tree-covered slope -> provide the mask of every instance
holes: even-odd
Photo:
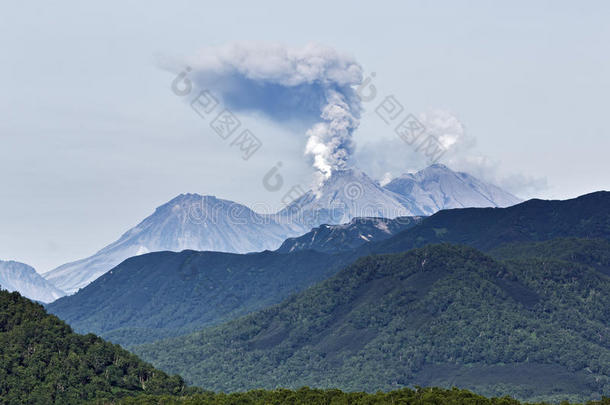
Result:
[[[384,241],[372,244],[369,248],[369,252],[399,252],[433,243],[449,243],[464,244],[484,251],[492,249],[506,243],[538,241],[569,237],[610,239],[610,192],[600,191],[568,200],[530,200],[508,208],[472,208],[445,210],[426,218],[417,226],[402,232]]]
[[[610,393],[610,344],[609,337],[610,279],[600,269],[573,261],[544,258],[524,258],[505,263],[497,261],[471,248],[446,245],[435,245],[403,253],[362,258],[332,278],[290,298],[281,304],[216,327],[186,336],[137,347],[135,352],[164,370],[181,373],[189,382],[212,389],[233,391],[259,387],[265,388],[310,386],[373,391],[415,385],[461,386],[488,395],[512,394],[524,399],[583,399]],[[585,262],[602,262],[605,258],[587,257]]]
[[[491,250],[487,253],[498,259],[510,260],[527,259],[538,259],[551,258],[569,261],[587,265],[595,268],[609,276],[610,276],[610,241],[603,239],[560,238],[542,242],[518,242],[506,244]]]
[[[70,327],[54,316],[47,314],[41,305],[32,302],[18,294],[0,290],[0,404],[81,404],[88,401],[109,399],[144,393],[157,394],[183,394],[186,386],[180,377],[171,377],[139,359],[119,346],[108,343],[93,335],[80,335],[73,333]]]
[[[210,392],[182,397],[158,396],[150,396],[146,395],[133,398],[126,398],[118,403],[126,405],[150,405],[154,404],[171,405],[314,405],[519,405],[523,403],[509,397],[497,398],[487,398],[468,391],[455,388],[450,389],[432,388],[402,389],[389,392],[366,393],[362,392],[345,392],[335,389],[320,390],[304,387],[297,390],[280,389],[271,391],[257,390],[228,394]],[[610,398],[587,402],[586,405],[610,405]],[[541,403],[537,404],[531,404],[527,405],[546,405]],[[561,405],[571,405],[565,402]]]
[[[48,306],[48,310],[66,321],[79,332],[91,332],[125,346],[191,332],[280,302],[291,294],[329,277],[353,259],[350,253],[333,255],[312,251],[305,251],[283,254],[268,251],[244,255],[215,252],[184,251],[179,253],[171,252],[157,252],[130,258],[83,289],[75,295],[61,298]]]

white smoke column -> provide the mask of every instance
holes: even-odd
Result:
[[[352,137],[352,133],[357,127],[359,123],[350,110],[350,106],[345,101],[343,96],[339,93],[333,90],[329,90],[326,96],[327,104],[323,108],[321,116],[325,121],[317,124],[307,132],[308,138],[306,149],[306,153],[314,156],[314,166],[323,173],[326,178],[330,177],[333,170],[340,170],[345,168],[347,160],[353,152],[354,147]]]
[[[308,137],[305,153],[313,156],[313,164],[327,179],[336,170],[344,169],[354,149],[352,134],[359,124],[361,104],[353,88],[362,82],[362,68],[354,59],[338,52],[332,48],[316,44],[309,44],[301,48],[293,48],[277,44],[259,43],[234,43],[224,46],[205,49],[187,63],[192,69],[193,82],[199,87],[220,94],[225,104],[234,111],[250,111],[259,112],[279,123],[297,120],[308,125],[313,125],[306,133]]]

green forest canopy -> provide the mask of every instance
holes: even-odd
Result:
[[[42,306],[23,297],[19,294],[0,290],[0,403],[19,404],[29,403],[34,404],[78,404],[93,400],[108,400],[141,393],[160,394],[177,394],[189,392],[179,376],[171,376],[154,368],[120,347],[107,342],[92,334],[80,335],[73,333],[70,327],[55,316],[47,314]]]

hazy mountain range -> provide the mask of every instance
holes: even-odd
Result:
[[[383,187],[360,171],[353,169],[336,172],[316,190],[309,191],[276,214],[268,215],[259,214],[240,204],[210,196],[203,196],[196,194],[182,194],[156,209],[154,213],[136,226],[123,234],[119,239],[88,258],[65,264],[43,274],[45,278],[68,294],[74,293],[129,257],[153,251],[180,251],[186,249],[241,253],[277,249],[287,238],[299,236],[322,224],[340,224],[348,222],[356,217],[379,217],[390,218],[429,215],[441,209],[465,207],[504,207],[518,203],[519,199],[495,186],[482,182],[467,174],[454,172],[445,166],[436,164],[413,175],[403,175]]]
[[[24,296],[30,299],[46,303],[51,302],[66,294],[57,288],[50,282],[45,279],[30,266],[26,264],[14,261],[0,261],[0,286],[4,289],[10,291],[17,291]]]
[[[417,385],[452,386],[457,384],[487,395],[500,396],[508,394],[524,399],[557,402],[567,399],[582,401],[610,393],[610,353],[608,343],[610,268],[610,193],[601,191],[564,201],[531,200],[505,208],[463,208],[443,210],[428,217],[359,218],[343,225],[322,225],[301,236],[286,240],[278,250],[243,254],[186,250],[181,252],[152,252],[127,259],[75,294],[60,298],[46,308],[80,332],[92,332],[126,346],[165,372],[180,373],[188,382],[210,389],[230,391],[258,388],[311,386],[373,391]]]
[[[244,254],[187,250],[180,252],[152,252],[127,259],[74,294],[59,299],[48,306],[49,310],[66,320],[79,332],[91,332],[126,346],[183,334],[242,315],[277,303],[291,294],[302,290],[315,283],[331,276],[355,258],[354,248],[373,241],[381,241],[418,224],[421,218],[401,217],[394,219],[370,218],[357,218],[345,225],[323,225],[297,238],[287,239],[278,250]]]
[[[393,220],[358,219],[347,225],[316,228],[301,237],[287,240],[279,250],[247,254],[190,251],[149,253],[128,259],[73,295],[61,298],[47,306],[49,310],[68,322],[79,332],[92,332],[127,346],[183,333],[231,319],[282,301],[289,296],[329,277],[359,257],[372,254],[400,252],[435,243],[460,243],[488,251],[507,243],[543,241],[562,237],[599,238],[610,240],[610,193],[599,192],[564,201],[531,200],[506,208],[474,208],[445,210],[420,220],[397,218]],[[389,232],[374,232],[381,222]],[[362,235],[370,235],[371,241],[362,243]]]

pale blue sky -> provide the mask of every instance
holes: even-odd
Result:
[[[366,72],[376,72],[375,83],[382,94],[393,94],[412,112],[447,109],[460,119],[476,146],[463,153],[486,157],[491,163],[479,169],[481,174],[523,197],[566,198],[601,189],[610,189],[610,139],[607,122],[610,84],[610,31],[608,2],[512,1],[407,1],[362,3],[318,1],[296,2],[163,2],[108,1],[92,3],[72,2],[55,3],[39,2],[3,3],[0,13],[0,180],[0,259],[18,259],[34,266],[41,272],[60,264],[92,254],[152,212],[154,208],[182,192],[210,194],[255,206],[278,206],[281,195],[264,190],[260,178],[279,160],[287,183],[309,184],[312,168],[303,154],[306,136],[254,116],[241,117],[247,126],[262,139],[264,147],[247,163],[168,89],[173,76],[155,66],[157,56],[186,57],[203,47],[243,40],[279,41],[295,47],[314,40],[356,57]],[[366,107],[356,137],[363,168],[375,176],[422,168],[424,164]]]

